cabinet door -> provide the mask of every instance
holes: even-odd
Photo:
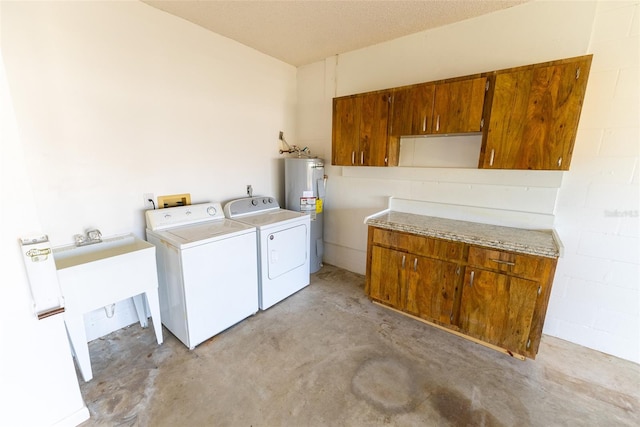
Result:
[[[433,120],[431,134],[480,132],[486,88],[486,77],[478,78],[439,84],[435,86]]]
[[[480,164],[481,168],[525,169],[544,170],[565,170],[569,169],[578,123],[587,83],[591,60],[591,56],[547,66],[526,68],[496,75],[490,118],[486,135],[486,140]]]
[[[439,260],[411,255],[407,264],[407,288],[406,311],[422,319],[448,324],[453,321],[453,312],[454,298],[459,270],[457,264]]]
[[[333,123],[332,146],[332,164],[337,165],[349,166],[356,164],[356,152],[359,156],[359,141],[362,98],[355,96],[350,97],[338,98],[333,99]]]
[[[422,135],[430,133],[431,129],[433,110],[433,99],[436,85],[429,83],[398,90],[393,95],[393,108],[391,128],[391,135],[395,136],[414,135]]]
[[[481,340],[521,354],[526,353],[528,344],[530,330],[538,294],[538,282],[512,277],[502,274],[470,267],[466,267],[460,310],[459,325],[462,332]]]
[[[362,105],[361,110],[359,144],[359,151],[356,155],[356,164],[370,166],[387,166],[387,149],[389,129],[390,92],[376,93],[362,95],[361,99]]]
[[[399,309],[403,308],[404,292],[403,288],[405,280],[403,267],[406,260],[406,255],[401,252],[373,245],[371,259],[371,274],[369,292],[371,298]]]

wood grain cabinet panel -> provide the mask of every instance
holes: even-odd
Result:
[[[405,311],[420,318],[430,321],[434,321],[443,324],[451,324],[453,320],[454,301],[460,270],[458,264],[419,256],[411,256],[406,266],[409,271],[407,278],[407,285]]]
[[[569,170],[580,115],[592,59],[590,55],[581,57],[513,69],[495,73],[494,79],[491,105],[488,111],[489,118],[479,164],[479,168],[554,170]]]
[[[388,161],[388,128],[390,104],[391,97],[390,92],[376,92],[333,99],[332,160],[333,165],[352,166],[386,166]]]
[[[359,142],[360,122],[362,103],[362,98],[355,96],[350,97],[335,98],[333,102],[333,139],[332,154],[333,164],[338,165],[350,165],[355,164],[355,156],[359,149]]]
[[[482,128],[483,109],[486,89],[486,76],[472,79],[468,79],[438,84],[435,89],[432,128],[431,134],[452,134],[459,133],[480,132]]]
[[[404,305],[403,298],[401,291],[405,282],[405,272],[403,265],[406,261],[406,254],[401,252],[385,248],[374,246],[372,248],[370,274],[368,286],[368,293],[371,298],[395,308],[402,309]]]
[[[524,255],[511,252],[490,249],[471,246],[469,249],[468,260],[468,264],[487,269],[492,269],[512,275],[534,280],[538,280],[548,274],[549,269],[553,263],[551,259],[529,255]]]
[[[435,89],[436,85],[432,83],[425,83],[394,90],[392,97],[392,119],[390,131],[391,135],[397,137],[408,135],[425,135],[431,133],[433,114],[433,106]]]
[[[538,294],[538,282],[512,277],[505,274],[492,272],[471,267],[467,267],[462,292],[459,323],[461,332],[468,334],[480,340],[490,343],[518,354],[526,354],[530,345],[529,337]]]

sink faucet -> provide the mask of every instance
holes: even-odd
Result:
[[[101,232],[97,229],[86,230],[86,235],[78,234],[74,235],[75,246],[82,246],[101,242],[101,236],[102,238]]]

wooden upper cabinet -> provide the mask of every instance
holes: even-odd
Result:
[[[391,97],[390,92],[384,92],[380,93],[371,93],[362,96],[362,108],[360,126],[360,165],[367,166],[387,166],[387,160],[388,132],[390,104]]]
[[[355,164],[355,154],[359,148],[359,140],[360,114],[362,103],[361,97],[353,96],[349,97],[334,98],[333,103],[332,156],[333,164],[338,165],[350,165]]]
[[[390,92],[377,92],[338,98],[334,98],[333,105],[332,163],[336,165],[351,166],[386,166],[388,159],[388,131],[390,100]]]
[[[581,57],[513,69],[496,73],[494,80],[492,97],[487,128],[485,132],[479,164],[479,168],[554,170],[568,170],[569,168],[592,58],[589,54]]]
[[[392,120],[390,130],[390,134],[397,137],[405,135],[425,135],[431,132],[433,113],[433,102],[435,90],[435,84],[431,83],[426,83],[395,90],[392,96],[393,104]]]
[[[478,78],[459,80],[436,85],[435,90],[433,113],[432,134],[442,134],[459,133],[480,132],[482,128],[483,109],[486,89],[486,77],[478,77]]]

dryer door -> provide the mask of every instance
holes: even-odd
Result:
[[[274,279],[305,264],[308,257],[308,227],[304,224],[272,232],[268,234],[266,240],[268,261],[267,266],[269,279]]]

